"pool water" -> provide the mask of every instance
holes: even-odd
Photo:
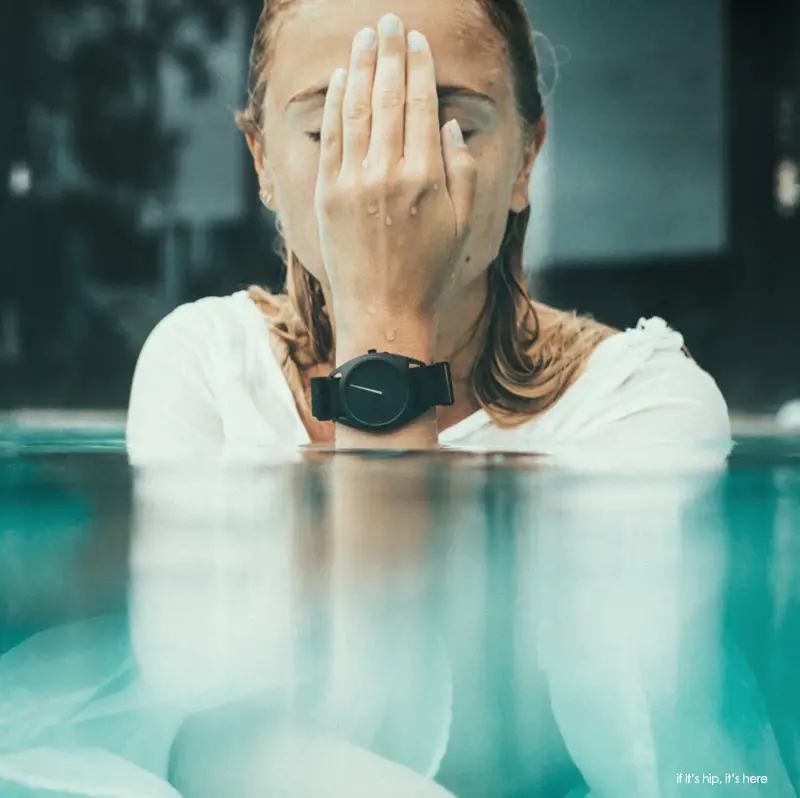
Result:
[[[625,798],[688,795],[797,797],[800,771],[800,439],[741,438],[725,467],[664,470],[558,467],[536,458],[449,454],[386,457],[318,454],[227,466],[198,463],[129,469],[120,433],[17,429],[0,431],[0,796],[75,796],[230,796],[403,796]]]

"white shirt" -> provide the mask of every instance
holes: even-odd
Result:
[[[142,349],[134,375],[127,424],[127,446],[131,462],[136,465],[187,454],[226,459],[251,459],[311,443],[272,346],[266,320],[244,290],[227,297],[211,297],[177,307],[154,328]],[[482,409],[439,434],[440,446],[471,451],[521,452],[567,458],[593,450],[600,458],[612,452],[660,452],[714,451],[714,458],[729,451],[731,430],[726,402],[714,380],[682,352],[683,338],[660,318],[652,318],[602,342],[590,357],[584,372],[551,409],[514,429],[500,429]]]

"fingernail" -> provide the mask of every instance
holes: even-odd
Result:
[[[355,38],[355,44],[359,49],[370,50],[374,49],[377,42],[377,38],[375,30],[371,28],[365,28],[358,33]]]
[[[418,31],[413,30],[408,33],[407,40],[408,50],[416,52],[428,50],[428,43],[426,37]]]
[[[379,22],[378,29],[382,36],[395,36],[400,34],[402,30],[402,24],[400,19],[395,15],[390,13],[383,16]]]
[[[462,131],[457,120],[454,119],[447,123],[449,138],[456,144],[461,145],[465,143]]]
[[[331,83],[333,86],[340,87],[344,86],[346,83],[347,71],[343,68],[337,68],[334,72],[331,79]]]

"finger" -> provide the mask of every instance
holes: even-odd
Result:
[[[335,71],[330,81],[325,101],[320,137],[320,155],[319,178],[329,183],[335,181],[341,169],[342,157],[342,106],[347,77],[347,71],[341,68]]]
[[[447,188],[455,211],[457,227],[457,236],[460,241],[470,228],[477,186],[477,166],[464,139],[458,122],[454,119],[442,127],[442,146],[446,175]]]
[[[368,156],[369,162],[381,168],[393,167],[402,158],[404,149],[405,100],[406,92],[406,43],[403,24],[395,14],[386,14],[378,24],[379,42],[372,101],[373,109],[372,130]]]
[[[348,168],[353,165],[360,167],[366,157],[369,146],[372,123],[372,96],[377,56],[377,34],[372,28],[365,28],[355,36],[352,47],[349,79],[345,93],[343,108],[343,168]]]
[[[404,159],[407,164],[419,163],[429,169],[434,163],[440,172],[444,170],[440,133],[438,99],[433,58],[426,36],[412,29],[407,36],[408,52],[404,147]]]

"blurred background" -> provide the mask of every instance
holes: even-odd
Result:
[[[275,222],[260,204],[246,145],[232,118],[245,99],[248,51],[262,0],[2,0],[0,30],[0,410],[51,408],[124,411],[137,355],[153,326],[176,305],[208,295],[226,295],[256,281],[276,291],[282,283],[282,263],[274,252]],[[586,312],[624,329],[643,316],[659,315],[683,333],[694,357],[716,378],[734,411],[769,414],[800,392],[800,0],[612,0],[528,0],[548,91],[551,136],[534,178],[527,258],[533,293],[545,302]]]

